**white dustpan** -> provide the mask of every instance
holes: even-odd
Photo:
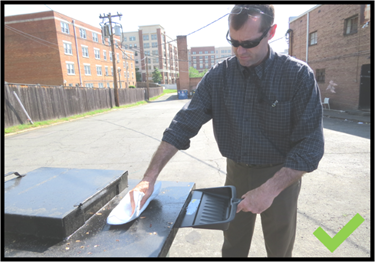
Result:
[[[132,209],[131,204],[130,195],[128,192],[125,196],[119,203],[111,212],[107,219],[107,223],[111,225],[119,225],[127,223],[132,221],[139,217],[143,211],[147,208],[148,204],[159,194],[161,186],[161,182],[157,182],[154,186],[154,190],[151,196],[147,200],[140,210],[140,205],[141,201],[144,196],[144,193],[138,191],[134,191],[135,210],[132,215]]]

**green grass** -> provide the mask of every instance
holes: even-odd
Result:
[[[51,125],[53,124],[60,123],[84,117],[93,115],[110,111],[114,109],[120,109],[133,107],[146,104],[149,103],[146,101],[142,101],[135,103],[107,109],[101,109],[93,111],[67,117],[58,119],[35,122],[32,122],[35,124],[25,124],[9,127],[4,129],[5,134],[8,134],[18,132],[23,130],[30,129],[38,127]],[[157,99],[166,94],[175,93],[177,93],[177,90],[173,90],[165,89],[161,95],[151,98],[150,97],[150,101],[153,101]]]

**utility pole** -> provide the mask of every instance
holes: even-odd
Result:
[[[118,88],[117,81],[117,77],[116,70],[117,72],[116,61],[116,56],[114,46],[113,32],[112,25],[112,17],[120,17],[120,19],[122,15],[121,14],[115,15],[112,16],[110,12],[107,16],[101,16],[98,18],[103,18],[101,19],[108,18],[109,20],[109,28],[111,47],[112,53],[113,71],[114,92],[115,94],[115,104],[118,108],[120,106],[119,103]]]
[[[149,94],[149,90],[148,75],[148,58],[146,55],[146,79],[147,93],[147,101],[149,101],[149,96],[150,98]]]

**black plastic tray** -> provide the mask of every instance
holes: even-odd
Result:
[[[190,197],[188,204],[183,212],[183,218],[180,227],[188,227],[208,229],[212,229],[227,230],[231,221],[233,220],[236,214],[237,205],[240,203],[241,199],[235,198],[236,194],[236,188],[233,186],[223,186],[225,187],[220,187],[201,189],[193,190]]]

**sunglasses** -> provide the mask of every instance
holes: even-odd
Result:
[[[274,17],[265,13],[259,9],[257,8],[249,7],[235,6],[230,13],[231,14],[238,15],[242,13],[242,12],[246,12],[249,16],[257,17],[255,16],[265,15],[272,18]]]
[[[246,41],[240,42],[237,40],[233,40],[229,38],[229,29],[226,36],[228,43],[237,48],[238,47],[240,46],[246,49],[253,48],[259,45],[259,44],[262,40],[267,34],[271,27],[269,27],[259,38],[251,41]]]

